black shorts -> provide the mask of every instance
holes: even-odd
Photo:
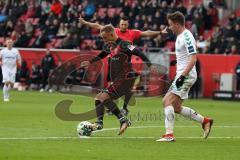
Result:
[[[123,96],[124,95],[130,94],[128,93],[131,92],[133,86],[136,78],[135,77],[133,78],[129,78],[117,80],[113,82],[105,89],[102,91],[108,93],[111,98],[113,99],[117,99]]]

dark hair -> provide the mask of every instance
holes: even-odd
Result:
[[[183,26],[185,25],[185,18],[183,14],[181,12],[177,11],[173,13],[167,15],[167,19],[168,19],[179,24]]]
[[[108,25],[103,26],[100,31],[101,33],[104,32],[108,32],[106,33],[113,32],[114,32],[114,26],[113,28],[112,24],[108,24]]]
[[[120,20],[128,21],[130,19],[126,16],[122,16]]]

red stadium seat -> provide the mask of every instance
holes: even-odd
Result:
[[[89,46],[93,46],[95,42],[94,40],[84,40],[85,43]]]
[[[107,11],[107,8],[99,8],[98,11],[98,15],[101,17],[105,15]]]
[[[122,10],[122,8],[116,8],[116,14],[120,14]]]
[[[193,4],[196,6],[198,6],[203,3],[203,0],[193,0]],[[183,5],[187,8],[188,8],[189,2],[189,0],[183,0]]]
[[[239,17],[240,17],[240,9],[237,9],[236,12],[236,16]]]
[[[210,38],[214,31],[214,29],[207,31],[204,32],[204,39],[206,39],[206,41],[209,37]]]
[[[169,50],[172,51],[175,49],[175,42],[173,41],[168,41],[166,44],[165,48],[171,49]]]
[[[39,36],[42,31],[38,28],[37,28],[34,33],[35,38],[36,37]]]
[[[32,46],[36,39],[35,38],[31,38],[31,40],[29,42],[28,46]]]
[[[37,18],[34,18],[32,22],[33,25],[38,25],[39,24],[39,20],[41,19]]]
[[[30,8],[29,8],[26,14],[26,17],[29,18],[34,16],[35,14],[35,9],[36,8],[32,7]]]
[[[114,16],[116,13],[117,9],[115,8],[109,8],[107,11],[107,15],[110,17],[114,17]]]
[[[186,27],[187,29],[191,29],[192,25],[192,21],[186,21]]]
[[[33,23],[33,18],[27,18],[26,22],[27,21],[31,23]]]
[[[55,43],[54,44],[54,48],[56,48],[60,47],[61,43],[62,43],[63,39],[56,39]]]
[[[0,37],[0,44],[3,45],[4,41],[4,37]]]

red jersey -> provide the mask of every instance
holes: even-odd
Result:
[[[119,38],[120,38],[125,41],[129,41],[132,45],[134,40],[138,40],[140,38],[141,32],[140,30],[132,30],[128,29],[124,32],[121,32],[119,28],[115,28],[115,31]]]
[[[128,29],[124,32],[121,32],[119,28],[115,28],[115,31],[119,38],[120,38],[125,41],[129,41],[132,45],[133,43],[133,41],[136,40],[140,39],[140,36],[142,32],[139,30],[135,30]],[[136,61],[137,57],[133,55],[131,59],[132,63],[133,63],[133,67],[136,72],[138,72],[142,70],[142,66],[138,64],[142,64],[142,60],[141,59],[137,60]],[[110,58],[113,55],[109,55]],[[137,66],[136,64],[137,62]]]

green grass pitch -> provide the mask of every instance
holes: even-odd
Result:
[[[113,116],[105,116],[104,126],[105,130],[93,134],[91,138],[83,139],[78,138],[76,131],[76,127],[79,122],[73,121],[63,121],[57,118],[54,111],[56,103],[64,99],[70,99],[74,101],[71,111],[77,113],[86,111],[94,107],[94,102],[92,98],[70,95],[65,95],[58,93],[20,92],[13,91],[11,94],[11,101],[7,103],[0,102],[0,160],[99,160],[157,160],[161,159],[172,160],[240,160],[240,103],[227,101],[214,101],[209,99],[189,100],[185,101],[184,105],[191,107],[203,115],[214,118],[214,125],[209,139],[205,140],[201,139],[202,130],[200,125],[192,121],[177,116],[175,127],[175,135],[178,140],[174,143],[160,143],[155,141],[164,133],[164,123],[162,115],[162,109],[161,98],[137,98],[137,104],[130,108],[130,115],[133,125],[128,129],[124,135],[120,136],[117,135],[119,123]]]

